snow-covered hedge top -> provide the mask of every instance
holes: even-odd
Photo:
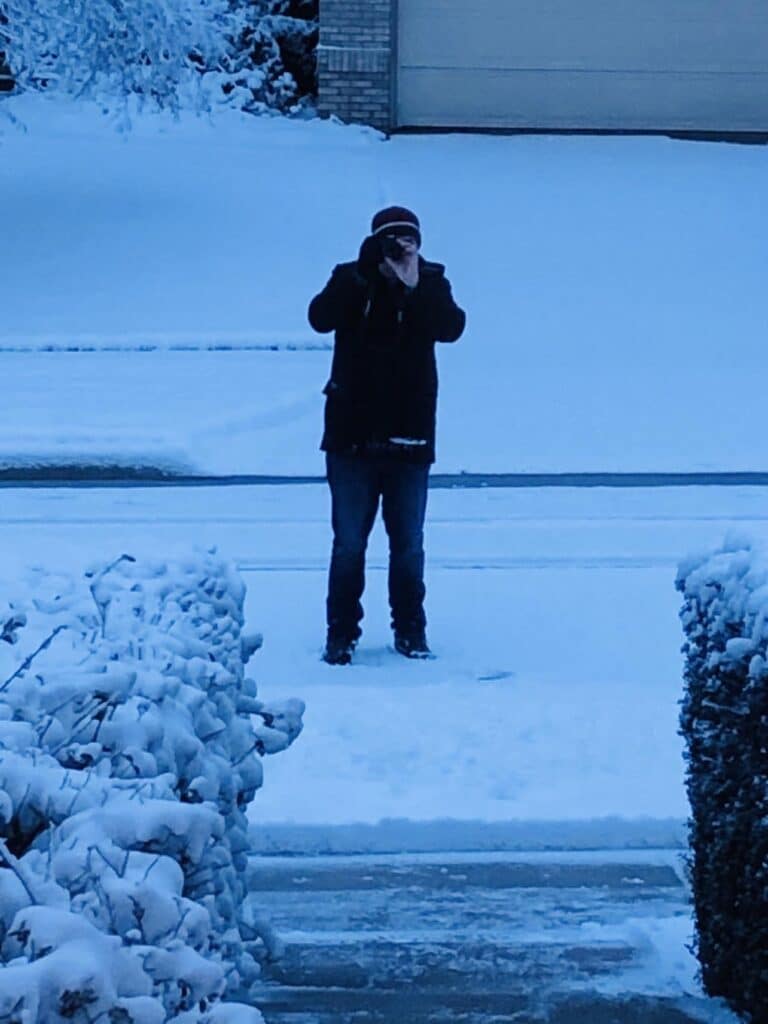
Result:
[[[690,869],[696,926],[695,943],[705,989],[711,995],[723,997],[741,1017],[757,1022],[764,1020],[768,997],[768,976],[765,969],[768,944],[768,757],[768,554],[748,540],[731,539],[719,552],[683,564],[676,584],[685,597],[681,614],[686,637],[683,649],[685,686],[679,723],[685,740],[686,787],[691,807],[689,836],[691,851]]]
[[[752,678],[760,678],[768,674],[768,550],[748,539],[735,537],[729,539],[720,551],[687,560],[680,565],[676,585],[686,599],[681,615],[683,626],[688,637],[692,639],[705,629],[711,648],[708,655],[709,667],[713,668],[720,663],[749,661],[749,673]]]
[[[126,556],[77,580],[40,573],[31,591],[0,618],[0,760],[0,1023],[13,1024],[67,1020],[132,1024],[257,1021],[258,1011],[222,1001],[229,996],[246,994],[258,975],[257,960],[266,934],[255,898],[246,892],[247,806],[262,783],[262,755],[285,749],[300,732],[303,706],[298,700],[268,706],[257,699],[256,685],[243,669],[261,639],[243,632],[244,585],[231,566],[209,552],[179,563],[139,563]]]

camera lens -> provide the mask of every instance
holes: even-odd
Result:
[[[396,260],[402,256],[403,250],[396,236],[385,236],[382,240],[382,246],[385,256],[389,257]]]

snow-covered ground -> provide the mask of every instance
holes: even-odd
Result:
[[[445,261],[458,299],[469,310],[469,329],[458,346],[443,350],[438,469],[449,471],[751,470],[764,468],[762,392],[766,314],[762,296],[766,249],[760,218],[768,195],[766,149],[646,138],[403,136],[387,141],[369,130],[316,121],[298,123],[233,115],[171,123],[146,116],[125,136],[95,112],[22,98],[12,107],[29,129],[2,128],[0,171],[3,231],[9,253],[0,284],[0,356],[7,388],[0,418],[0,459],[145,461],[214,472],[319,472],[317,445],[329,354],[305,324],[305,307],[336,261],[354,257],[373,210],[393,200],[413,205],[423,220],[426,256]],[[143,346],[283,346],[281,352],[52,354],[31,358],[8,349],[74,345],[120,348]]]
[[[693,1016],[710,1022],[731,1020],[721,1007],[700,1002],[693,961],[686,948],[692,926],[679,883],[655,893],[638,884],[646,864],[679,865],[679,853],[642,850],[682,842],[686,813],[676,707],[682,688],[675,564],[690,550],[712,547],[733,529],[768,535],[764,488],[693,488],[641,490],[444,490],[431,493],[428,530],[430,635],[438,660],[411,664],[391,653],[385,602],[385,538],[378,527],[372,539],[364,639],[354,666],[335,670],[320,663],[329,505],[324,487],[313,486],[0,491],[0,563],[7,593],[31,563],[79,567],[94,558],[128,552],[171,555],[194,544],[216,544],[239,565],[248,585],[247,618],[266,638],[251,666],[261,690],[275,699],[293,694],[307,701],[304,731],[288,754],[267,764],[266,783],[249,810],[255,849],[294,853],[280,865],[295,884],[324,868],[322,859],[297,860],[295,854],[328,850],[432,850],[425,861],[457,877],[485,861],[479,850],[520,850],[510,861],[539,867],[538,849],[573,847],[551,863],[579,865],[595,874],[556,893],[506,882],[481,893],[496,916],[478,915],[477,890],[442,893],[409,874],[421,863],[413,854],[401,863],[401,891],[353,892],[353,871],[372,878],[391,858],[364,860],[350,873],[342,859],[331,858],[351,891],[298,892],[289,900],[265,895],[289,944],[289,977],[295,957],[325,978],[360,962],[377,978],[396,951],[400,970],[428,949],[437,970],[456,961],[450,937],[472,917],[479,946],[464,943],[460,967],[467,984],[481,985],[488,963],[527,949],[529,976],[558,983],[560,996],[579,980],[562,968],[562,949],[574,949],[598,967],[581,981],[602,998],[686,999]],[[601,874],[612,864],[626,864],[633,891],[615,889]],[[454,864],[445,849],[473,850]],[[255,867],[254,886],[270,889],[258,874],[270,859]],[[283,997],[267,992],[265,1006]],[[682,1019],[670,1005],[669,1021]]]
[[[364,639],[352,669],[333,669],[319,662],[329,534],[327,493],[322,486],[150,490],[3,490],[0,520],[0,563],[11,582],[28,563],[82,565],[92,558],[130,552],[165,553],[194,544],[217,544],[238,563],[248,583],[248,621],[265,633],[265,644],[253,667],[272,695],[296,695],[307,701],[305,733],[290,754],[270,767],[269,783],[252,808],[252,821],[274,825],[374,823],[387,818],[505,821],[633,819],[632,841],[644,841],[637,820],[686,817],[676,705],[681,693],[679,598],[673,587],[676,563],[689,551],[715,546],[732,529],[766,535],[765,491],[758,488],[692,488],[649,490],[445,490],[430,494],[428,550],[430,637],[438,657],[433,663],[409,663],[391,653],[385,594],[386,539],[378,526],[372,539]],[[621,828],[606,824],[603,836],[591,833],[591,844],[613,842]]]
[[[444,261],[470,323],[460,345],[442,350],[438,469],[445,472],[762,470],[766,305],[762,302],[767,150],[660,139],[430,136],[384,139],[367,129],[228,115],[213,120],[142,118],[123,136],[91,110],[24,98],[1,104],[25,120],[26,132],[0,121],[0,220],[8,254],[0,280],[0,365],[6,385],[0,417],[0,467],[33,463],[118,463],[214,473],[320,474],[321,393],[330,363],[329,339],[310,334],[305,307],[335,262],[353,257],[374,209],[394,201],[413,206],[423,219],[426,256]],[[169,557],[194,545],[215,545],[237,562],[249,586],[247,618],[266,638],[253,670],[271,693],[306,699],[305,731],[291,752],[272,766],[250,814],[254,837],[263,849],[333,848],[332,829],[359,848],[388,850],[400,840],[431,850],[461,832],[465,847],[635,846],[679,843],[686,807],[677,717],[682,675],[675,566],[692,549],[715,547],[730,528],[768,535],[765,489],[435,491],[430,498],[427,583],[433,663],[408,664],[390,652],[385,595],[385,540],[379,529],[372,540],[364,639],[352,669],[332,669],[319,662],[329,533],[327,494],[322,486],[164,490],[0,490],[0,577],[7,597],[30,564],[76,569],[125,552]],[[652,955],[675,959],[674,983],[690,987],[692,963],[682,952],[689,923],[686,916],[650,925]]]

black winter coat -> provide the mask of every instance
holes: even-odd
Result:
[[[424,463],[434,462],[436,408],[438,384],[434,342],[456,342],[465,327],[465,313],[455,303],[442,265],[420,259],[419,284],[413,289],[388,281],[376,271],[371,281],[361,274],[356,263],[338,264],[324,290],[311,301],[308,321],[320,333],[336,331],[331,377],[326,386],[325,428],[321,448],[328,452],[382,451]]]

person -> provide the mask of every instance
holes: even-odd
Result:
[[[331,495],[333,541],[327,592],[327,637],[322,659],[333,665],[349,664],[361,632],[366,547],[380,505],[389,543],[389,598],[395,650],[408,658],[431,658],[426,636],[423,535],[429,470],[435,458],[435,426],[438,383],[434,343],[457,341],[465,329],[465,312],[455,303],[443,265],[425,260],[420,254],[421,230],[417,216],[407,208],[395,206],[381,210],[373,217],[370,234],[363,241],[357,261],[337,265],[325,287],[310,303],[308,315],[312,328],[321,333],[336,332],[330,378],[325,387],[325,427],[322,440]]]

